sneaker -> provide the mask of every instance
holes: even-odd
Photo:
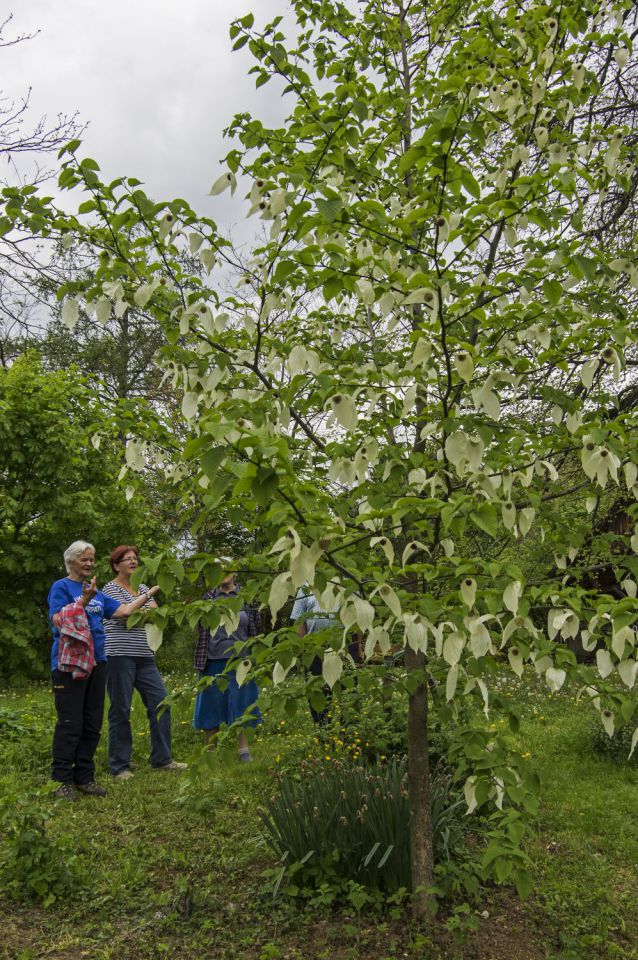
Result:
[[[76,789],[72,783],[61,783],[59,787],[53,792],[52,796],[58,799],[62,799],[68,802],[75,802],[77,799]]]
[[[247,763],[252,762],[252,758],[248,750],[241,750],[238,755],[239,762],[243,763]]]
[[[132,778],[133,774],[130,769],[124,769],[118,773],[114,774],[113,776],[115,780],[127,780]]]
[[[86,795],[97,797],[105,797],[108,792],[94,781],[82,784],[76,783],[75,786],[76,790]]]
[[[182,770],[187,769],[188,765],[187,763],[171,760],[170,762],[161,766],[156,768],[160,770]]]

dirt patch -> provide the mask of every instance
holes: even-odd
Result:
[[[245,904],[231,917],[223,910],[196,909],[189,918],[179,919],[176,914],[124,920],[102,938],[94,925],[87,940],[82,943],[82,931],[69,929],[59,915],[38,908],[17,910],[9,904],[4,904],[2,960],[110,960],[155,960],[159,956],[177,956],[183,960],[319,960],[458,960],[547,960],[550,955],[551,932],[539,926],[541,912],[520,903],[514,894],[498,890],[485,897],[480,909],[486,916],[476,915],[479,929],[466,933],[462,943],[457,943],[441,916],[430,929],[417,928],[407,919],[389,920],[364,913],[359,917],[338,913],[319,919],[300,913],[282,925],[262,915],[247,913]]]
[[[516,895],[505,891],[496,891],[481,904],[481,912],[488,915],[479,917],[479,930],[469,935],[462,951],[463,960],[546,960],[551,952],[547,945],[551,940],[551,931],[540,928],[532,907],[521,904]],[[454,955],[451,944],[448,939],[446,957]]]

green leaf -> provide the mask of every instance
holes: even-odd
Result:
[[[527,898],[531,892],[533,887],[530,874],[525,870],[520,869],[516,871],[514,879],[517,892],[520,899],[523,900]]]
[[[256,501],[261,506],[266,506],[275,494],[279,484],[279,480],[276,471],[271,468],[267,468],[259,467],[257,475],[252,481],[251,488]]]
[[[546,280],[543,284],[543,291],[551,305],[555,305],[559,303],[563,294],[563,289],[560,283],[556,280]]]
[[[176,584],[176,578],[170,573],[162,569],[157,576],[157,582],[163,594],[167,597],[169,596]]]
[[[591,281],[595,279],[596,273],[596,261],[580,254],[574,254],[572,257],[572,263],[575,269],[571,271],[580,279],[583,277]]]
[[[470,513],[470,520],[480,529],[491,536],[496,537],[498,533],[498,520],[495,508],[491,504],[483,503],[475,510]]]
[[[464,188],[476,199],[480,199],[481,195],[481,188],[478,182],[467,168],[458,165],[456,171],[460,176],[461,182]]]
[[[338,274],[336,274],[324,283],[322,290],[324,298],[327,302],[342,293],[344,288],[342,277]]]
[[[201,462],[202,470],[210,477],[216,476],[220,463],[224,460],[227,451],[225,447],[219,446],[205,451],[201,457]]]
[[[58,154],[58,157],[62,157],[66,153],[73,154],[78,148],[81,144],[81,139],[73,139],[61,148]]]
[[[293,260],[281,260],[278,264],[273,275],[273,284],[282,284],[297,268],[297,263]]]
[[[317,209],[319,213],[327,223],[333,223],[343,208],[343,201],[339,198],[332,198],[330,199],[318,199],[316,203]]]

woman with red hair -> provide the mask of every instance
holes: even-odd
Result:
[[[166,691],[143,625],[128,627],[122,620],[106,619],[104,623],[106,635],[107,685],[110,703],[108,717],[109,726],[108,757],[110,770],[116,779],[128,779],[133,776],[131,771],[132,739],[130,716],[133,693],[136,688],[146,708],[150,728],[151,747],[150,762],[153,768],[165,770],[185,769],[187,765],[173,760],[171,750],[171,720],[169,707],[158,716],[158,708],[166,696]],[[139,564],[139,552],[135,545],[120,545],[113,549],[110,556],[110,565],[116,577],[102,588],[106,595],[122,603],[126,603],[150,591],[144,583],[136,590],[132,585],[131,576]],[[141,609],[157,607],[150,596]]]

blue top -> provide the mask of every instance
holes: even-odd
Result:
[[[86,607],[87,617],[94,644],[94,654],[96,662],[106,662],[105,643],[105,633],[102,621],[104,617],[112,617],[121,604],[98,590]],[[68,604],[75,602],[82,594],[82,582],[73,580],[68,577],[57,581],[52,586],[48,596],[49,614],[50,618]],[[59,631],[52,623],[53,642],[51,656],[51,666],[52,672],[58,668],[58,657]]]

